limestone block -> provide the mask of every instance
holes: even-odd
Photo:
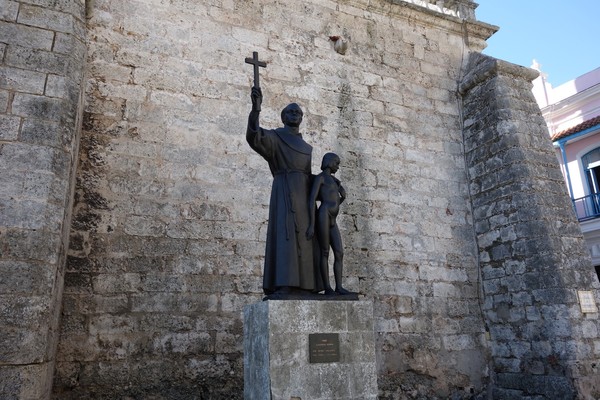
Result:
[[[72,16],[68,14],[47,9],[48,8],[28,5],[23,4],[20,10],[17,22],[21,24],[43,28],[66,33],[73,33],[73,29]]]
[[[13,112],[15,115],[28,116],[37,116],[41,118],[59,121],[61,117],[64,117],[64,106],[63,102],[57,99],[47,98],[49,97],[17,93],[15,96],[13,103]]]
[[[55,264],[57,263],[58,253],[55,249],[58,248],[60,239],[55,237],[49,237],[44,231],[13,229],[4,229],[0,234],[0,240],[3,244],[3,254],[6,259],[29,259],[33,261],[40,261]],[[13,180],[19,182],[23,179],[21,174],[14,174]],[[0,187],[4,185],[4,180],[0,176]],[[4,193],[0,190],[0,196]]]
[[[9,67],[0,67],[0,75],[7,78],[0,81],[0,88],[34,94],[43,94],[46,77],[46,74]]]
[[[19,117],[8,115],[0,115],[0,140],[15,140],[18,134],[21,120]]]
[[[0,113],[5,113],[7,110],[9,96],[9,92],[6,90],[1,90],[0,88]],[[0,56],[2,53],[2,45],[0,45]]]
[[[44,120],[40,120],[32,118],[26,118],[23,123],[22,130],[20,138],[22,142],[46,146],[49,146],[61,149],[66,144],[67,144],[70,137],[69,132],[70,134],[71,129],[62,127],[58,122]]]
[[[16,367],[12,366],[8,367],[0,366],[0,393],[4,398],[23,399],[44,399],[49,398],[49,387],[44,384],[51,379],[53,372],[53,363],[47,361],[46,363],[26,365]]]
[[[284,400],[297,397],[304,400],[349,399],[377,399],[377,382],[372,302],[366,301],[356,302],[334,301],[266,301],[247,306],[244,310],[244,397],[252,400],[265,399]],[[316,333],[338,333],[340,361],[327,363],[310,363],[309,334]]]
[[[68,54],[77,59],[81,58],[86,52],[86,48],[82,41],[84,36],[78,37],[71,35],[59,32],[57,31],[53,49],[51,50],[55,53]],[[79,71],[72,71],[75,75]],[[79,73],[83,73],[80,70]]]
[[[2,20],[14,22],[17,19],[19,3],[15,1],[9,0],[0,0],[0,20]]]
[[[43,29],[10,23],[0,21],[0,36],[10,45],[16,45],[36,49],[51,50],[54,36],[53,32]]]
[[[48,75],[47,83],[45,93],[48,97],[67,98],[68,92],[68,83],[66,78],[62,76],[54,75]]]

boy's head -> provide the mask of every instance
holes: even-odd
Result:
[[[330,152],[331,153],[326,153],[323,157],[321,166],[321,170],[326,170],[324,169],[329,168],[331,172],[335,172],[339,169],[338,168],[341,161],[338,155],[334,153]]]

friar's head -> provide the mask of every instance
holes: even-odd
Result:
[[[281,115],[281,119],[284,125],[293,127],[297,127],[302,123],[303,113],[299,105],[295,103],[291,103],[282,110]]]

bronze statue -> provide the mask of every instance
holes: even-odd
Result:
[[[259,126],[259,117],[262,95],[260,88],[254,87],[251,94],[252,108],[249,117],[246,138],[250,146],[268,162],[273,178],[269,208],[269,217],[267,233],[263,280],[263,289],[265,294],[286,294],[300,290],[309,294],[316,289],[313,261],[313,242],[305,236],[308,225],[308,195],[310,188],[312,147],[303,140],[299,130],[303,115],[301,108],[294,102],[283,109],[281,116],[284,127],[273,130],[264,129]]]
[[[249,115],[246,136],[249,146],[268,162],[273,178],[270,201],[263,278],[263,290],[267,299],[325,299],[331,297],[316,294],[325,289],[325,294],[344,295],[346,300],[358,300],[357,294],[349,292],[342,287],[341,282],[343,253],[341,239],[335,218],[338,212],[339,205],[345,196],[338,180],[331,176],[339,167],[339,157],[335,156],[333,161],[328,161],[323,173],[315,178],[314,197],[309,197],[313,175],[311,173],[312,147],[304,141],[299,129],[303,116],[300,106],[295,103],[290,104],[281,111],[283,127],[271,130],[260,127],[259,118],[263,98],[259,83],[259,67],[266,67],[266,63],[260,61],[255,51],[252,58],[245,58],[246,63],[254,65],[254,85],[251,92],[252,109]],[[327,259],[330,246],[335,254],[334,270],[336,290],[332,290],[328,282]],[[323,243],[318,244],[314,237],[315,203],[317,199],[322,202],[319,211],[317,239]],[[313,248],[326,249],[318,254],[313,252]],[[327,213],[327,217],[321,217],[321,211]]]
[[[314,178],[309,201],[309,227],[306,233],[308,239],[312,239],[315,233],[315,220],[316,218],[317,235],[319,248],[318,269],[326,295],[337,294],[347,295],[352,293],[342,287],[343,251],[342,238],[336,221],[340,204],[346,199],[346,193],[340,181],[332,175],[339,170],[340,158],[334,153],[326,153],[323,158],[321,168],[322,172]],[[333,267],[336,287],[334,292],[329,283],[328,259],[330,246],[333,251],[334,257],[334,263]],[[319,208],[315,211],[317,201],[321,201]]]

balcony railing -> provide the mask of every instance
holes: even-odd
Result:
[[[577,218],[581,221],[600,217],[600,193],[594,194],[575,199],[573,199],[573,203]]]

